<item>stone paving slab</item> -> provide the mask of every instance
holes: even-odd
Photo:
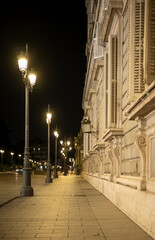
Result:
[[[80,176],[72,175],[67,176],[61,176],[50,184],[41,184],[41,179],[39,180],[40,186],[36,189],[34,197],[23,197],[16,199],[0,208],[0,239],[15,240],[31,239],[42,240],[101,240],[152,240],[152,238],[148,235],[99,192],[94,188]]]

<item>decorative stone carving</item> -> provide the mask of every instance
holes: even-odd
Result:
[[[118,177],[120,177],[121,167],[121,161],[120,157],[121,151],[121,138],[118,137],[114,139],[113,155],[114,156],[115,164],[115,175],[116,179]]]
[[[118,147],[115,147],[113,151],[113,153],[115,160],[116,164],[115,165],[115,176],[118,177],[120,176],[120,160],[119,159],[120,151]]]
[[[137,121],[139,126],[138,131],[139,134],[138,135],[135,140],[135,144],[140,154],[140,173],[141,179],[139,183],[138,189],[141,190],[146,190],[146,137],[145,132],[146,120],[143,118],[139,118],[139,117],[135,120]]]
[[[139,151],[141,159],[141,171],[140,169],[141,173],[141,180],[138,188],[141,190],[145,190],[146,188],[146,135],[142,134],[141,134],[137,136],[135,140],[135,144],[137,148]]]
[[[113,157],[112,149],[110,148],[108,152],[108,157],[111,163],[111,170],[110,181],[113,181],[114,170]]]

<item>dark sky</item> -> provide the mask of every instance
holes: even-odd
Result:
[[[25,122],[24,118],[25,114],[25,89],[17,64],[17,57],[20,51],[25,49],[26,42],[29,44],[30,60],[30,65],[37,71],[37,81],[32,94],[30,94],[30,139],[39,138],[43,140],[47,140],[47,132],[46,115],[48,103],[51,107],[52,116],[51,130],[54,131],[56,124],[63,138],[64,136],[74,138],[80,129],[80,124],[83,113],[81,106],[86,67],[85,47],[87,30],[86,23],[86,12],[84,0],[79,0],[73,5],[74,1],[53,1],[48,5],[43,3],[31,4],[26,7],[21,5],[20,8],[15,5],[7,5],[1,6],[1,11],[2,15],[0,25],[0,102],[1,106],[0,115],[0,119],[3,119],[10,131],[10,141],[14,144],[23,139],[24,135]]]

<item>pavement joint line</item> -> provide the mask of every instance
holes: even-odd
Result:
[[[19,198],[21,197],[19,196],[15,196],[17,197],[12,198],[5,202],[1,204],[0,203],[0,207],[2,207],[7,204],[13,201],[14,200],[18,199]]]
[[[87,240],[102,239],[106,240],[113,239],[126,239],[126,234],[130,233],[128,239],[131,240],[134,233],[130,234],[131,230],[132,232],[131,220],[121,217],[121,221],[118,221],[119,212],[123,213],[120,209],[115,206],[102,194],[94,188],[90,189],[87,182],[83,184],[81,182],[71,179],[72,183],[65,182],[63,183],[66,188],[61,188],[58,193],[57,187],[50,189],[47,195],[48,189],[43,188],[35,194],[35,196],[26,198],[26,201],[22,201],[25,197],[20,197],[19,200],[13,202],[0,209],[1,212],[5,214],[0,218],[1,230],[3,226],[8,226],[0,234],[0,239],[5,239],[11,237],[15,240],[37,239],[58,240],[62,239],[69,240]],[[136,239],[154,239],[141,235],[138,231],[134,231],[138,235]],[[129,224],[129,229],[122,230],[124,221]],[[8,209],[12,209],[9,214]],[[34,235],[31,238],[30,234]],[[62,236],[63,232],[65,236]],[[14,234],[12,236],[8,234]],[[18,192],[16,195],[15,196],[18,196]],[[17,236],[16,234],[21,234]],[[27,204],[28,208],[26,209]],[[5,236],[3,232],[5,232]]]
[[[107,240],[107,239],[104,233],[100,223],[95,214],[94,213],[94,212],[91,206],[89,200],[88,202],[88,197],[87,200],[89,206],[93,213],[94,217],[96,220],[98,224],[103,235],[105,239],[106,240]]]

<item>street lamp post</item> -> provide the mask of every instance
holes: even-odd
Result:
[[[54,174],[54,178],[58,178],[57,169],[57,140],[59,136],[58,132],[56,131],[54,132],[55,140],[55,163]]]
[[[70,147],[70,141],[66,141],[65,139],[65,142],[61,141],[60,140],[60,144],[64,147],[62,149],[62,153],[64,157],[64,176],[66,176],[68,172],[67,169],[67,161],[68,151],[70,151],[69,145]]]
[[[1,166],[3,163],[3,158],[4,150],[1,149],[0,151],[1,153]]]
[[[20,196],[32,196],[33,194],[33,189],[31,186],[31,170],[29,160],[30,155],[29,150],[29,93],[30,89],[32,91],[34,84],[35,86],[36,79],[36,75],[32,69],[30,70],[29,71],[28,65],[29,61],[28,44],[26,44],[26,51],[24,54],[22,53],[18,56],[18,60],[19,70],[21,71],[23,82],[24,80],[25,88],[25,141],[24,156],[23,175],[23,185],[21,189],[20,190]]]
[[[14,154],[13,152],[10,153],[11,157],[11,163],[12,169],[14,166],[14,162],[13,158]]]
[[[68,173],[67,168],[67,156],[65,154],[64,159],[64,176],[67,176]]]
[[[18,154],[19,160],[19,164],[20,166],[20,162],[22,155],[21,154]]]
[[[50,105],[48,105],[48,112],[46,116],[47,116],[46,121],[48,125],[48,152],[47,167],[47,178],[45,180],[46,183],[52,183],[51,172],[50,156],[50,126],[52,115],[50,112]]]

